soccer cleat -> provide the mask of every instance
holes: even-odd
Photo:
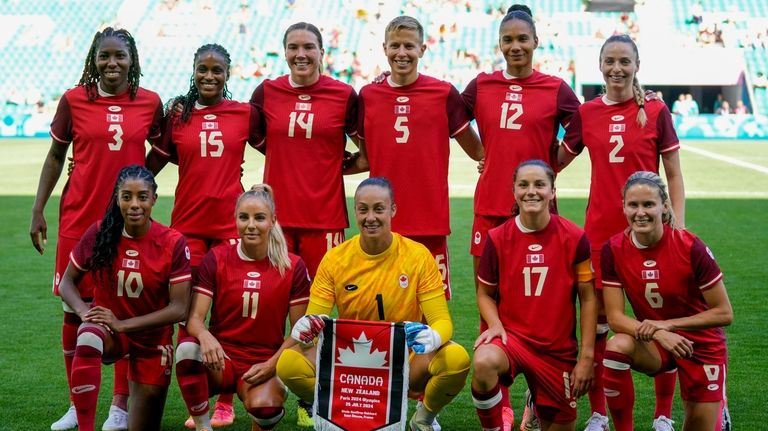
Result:
[[[525,406],[520,426],[520,431],[539,431],[541,430],[539,422],[535,412],[535,407],[531,395],[530,390],[526,389],[526,393]]]
[[[297,426],[304,428],[314,428],[314,422],[312,410],[312,404],[299,400],[298,404],[297,413]]]
[[[232,404],[227,404],[216,402],[213,414],[210,421],[212,427],[225,427],[233,424],[235,417],[233,406]]]
[[[109,410],[109,414],[107,419],[104,423],[102,427],[102,431],[123,431],[128,429],[128,412],[117,406],[111,405]]]
[[[732,431],[732,427],[731,418],[727,407],[726,405],[723,409],[722,414],[722,426],[721,430],[724,431]]]
[[[184,427],[188,429],[193,430],[196,428],[195,425],[194,421],[192,417],[190,415],[184,423]]]
[[[655,431],[674,431],[673,424],[675,422],[663,415],[655,419],[652,426]]]
[[[50,429],[53,431],[63,431],[77,428],[78,425],[76,411],[74,405],[70,405],[70,406],[66,413],[59,419],[51,425]]]
[[[502,431],[510,431],[513,429],[515,420],[514,416],[514,412],[512,408],[508,406],[504,406],[502,409],[502,418],[503,424]]]
[[[584,431],[609,431],[609,427],[608,423],[609,421],[607,416],[602,415],[598,412],[594,412],[587,422]]]

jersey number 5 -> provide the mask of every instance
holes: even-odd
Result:
[[[523,113],[523,105],[519,103],[514,103],[504,102],[501,106],[500,128],[505,129],[517,130],[521,129],[522,125],[518,123],[515,123],[515,120],[519,118]]]
[[[215,157],[213,158],[221,157],[224,147],[222,139],[222,132],[218,131],[211,131],[209,134],[202,130],[199,135],[201,148],[201,157]]]
[[[407,143],[410,135],[410,132],[407,123],[409,117],[403,116],[398,116],[395,121],[394,128],[396,131],[401,133],[401,135],[396,137],[395,140],[397,143],[402,144]]]
[[[524,292],[525,296],[541,296],[545,281],[548,271],[548,267],[523,267],[524,283]],[[533,275],[537,275],[535,291],[532,292],[532,281]]]

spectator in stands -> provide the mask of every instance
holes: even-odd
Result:
[[[713,107],[712,112],[714,113],[718,113],[719,109],[721,108],[723,101],[723,97],[721,93],[719,93],[714,103],[713,102]]]
[[[673,103],[672,108],[672,114],[683,116],[687,115],[687,111],[685,108],[685,94],[681,92],[678,96],[677,100]]]
[[[689,19],[688,23],[693,24],[700,24],[703,20],[703,7],[702,2],[698,1],[692,5],[690,9]]]
[[[753,85],[755,88],[759,88],[764,89],[768,86],[768,77],[767,79],[763,72],[757,72],[756,76],[753,81]]]
[[[737,100],[736,105],[733,110],[733,113],[738,115],[742,115],[749,114],[749,110],[742,100]]]
[[[721,115],[730,115],[731,113],[729,102],[726,100],[724,100],[721,105],[715,112],[716,114]]]
[[[699,115],[699,106],[697,102],[690,93],[685,93],[685,99],[687,111],[687,115],[694,116]]]

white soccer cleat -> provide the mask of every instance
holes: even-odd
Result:
[[[437,418],[438,417],[435,417],[432,423],[432,427],[433,431],[441,431],[442,429],[441,425],[438,423]],[[420,409],[423,404],[422,401],[418,401],[416,407],[416,409]]]
[[[102,431],[123,431],[128,430],[128,412],[117,406],[112,405],[109,410],[109,414],[107,419],[104,423],[102,427]]]
[[[600,414],[595,411],[587,422],[584,431],[609,431],[609,421],[608,417]]]
[[[53,431],[63,431],[77,428],[78,425],[75,406],[71,404],[66,413],[59,419],[51,425],[50,429]]]
[[[653,420],[653,429],[656,431],[674,431],[674,426],[673,428],[674,421],[667,417],[662,415],[657,418]]]

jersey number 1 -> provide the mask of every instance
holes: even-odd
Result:
[[[242,296],[243,302],[242,317],[248,318],[255,319],[257,315],[258,304],[259,300],[259,292],[243,292]]]
[[[297,125],[301,128],[305,130],[305,139],[311,139],[312,135],[312,130],[314,114],[310,113],[303,112],[299,113],[295,112],[290,112],[289,118],[288,137],[295,138],[295,128]]]
[[[117,282],[117,296],[119,297],[126,296],[130,298],[138,298],[143,288],[143,283],[141,273],[131,271],[127,272],[123,270],[119,270],[117,274],[118,279]]]
[[[199,133],[201,149],[201,157],[215,157],[213,158],[221,157],[224,147],[222,139],[222,132],[218,131],[212,131],[207,134],[204,130]]]
[[[515,120],[519,118],[523,113],[523,105],[519,103],[514,103],[504,102],[501,106],[500,128],[505,129],[517,130],[521,129],[522,125],[518,123],[515,123]]]

